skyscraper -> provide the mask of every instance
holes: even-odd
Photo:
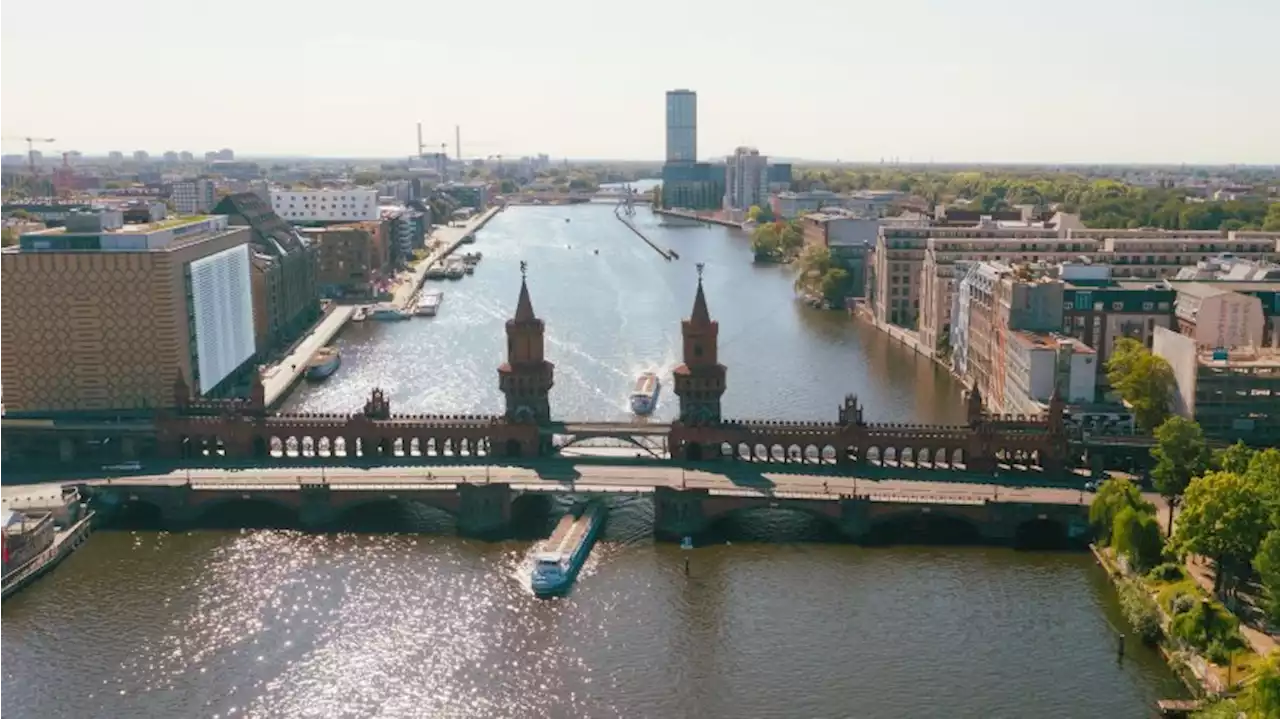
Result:
[[[696,132],[697,106],[697,97],[695,92],[683,88],[666,92],[666,162],[696,162],[697,151]]]

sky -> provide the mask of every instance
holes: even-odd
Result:
[[[486,0],[478,2],[237,0],[191,5],[149,0],[62,0],[56,4],[12,1],[0,4],[0,116],[4,153],[25,151],[25,135],[57,138],[41,150],[82,152],[234,149],[238,154],[400,158],[415,152],[417,121],[431,151],[446,141],[452,154],[455,124],[461,126],[464,157],[548,153],[555,158],[661,160],[664,152],[664,91],[685,87],[698,92],[698,154],[704,160],[749,144],[772,156],[834,161],[989,162],[1280,163],[1280,56],[1276,52],[1279,0],[810,0],[798,4],[725,0],[640,0],[620,4],[586,0]]]

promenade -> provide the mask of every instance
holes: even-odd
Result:
[[[427,257],[413,266],[407,275],[398,280],[393,290],[393,304],[403,310],[410,309],[415,295],[423,284],[427,271],[450,255],[461,245],[463,238],[479,230],[501,211],[502,207],[494,207],[468,220],[460,226],[446,225],[434,227],[428,241],[429,245],[434,244],[435,248]]]
[[[297,343],[288,356],[278,363],[265,369],[262,374],[265,393],[265,402],[267,407],[271,407],[284,398],[305,371],[307,363],[314,354],[333,339],[351,317],[355,308],[351,306],[333,306],[333,308],[304,339]]]

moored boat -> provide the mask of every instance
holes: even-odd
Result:
[[[434,265],[425,272],[424,277],[428,279],[443,279],[447,277],[447,272],[444,266],[440,265]]]
[[[411,315],[407,312],[398,308],[393,305],[388,303],[384,303],[376,306],[372,309],[369,316],[374,320],[383,321],[396,321],[408,319]]]
[[[367,317],[369,311],[367,307],[362,305],[363,306],[357,306],[353,312],[351,317],[351,321],[356,322],[363,322]]]
[[[445,269],[446,277],[451,280],[462,279],[466,273],[465,264],[458,260],[450,260]]]
[[[639,376],[630,398],[630,405],[633,412],[638,415],[647,415],[653,412],[656,407],[661,388],[661,384],[657,374],[650,372],[645,372]]]
[[[305,372],[306,379],[312,381],[322,381],[332,375],[341,366],[341,354],[336,348],[324,347],[317,351],[309,360]]]
[[[545,598],[564,594],[571,588],[587,558],[602,527],[607,514],[605,506],[597,502],[593,502],[577,507],[561,519],[547,544],[547,550],[536,555],[531,575],[531,586],[536,596]]]
[[[435,316],[442,301],[443,296],[443,292],[438,290],[425,291],[419,296],[415,311],[415,314],[419,316]]]

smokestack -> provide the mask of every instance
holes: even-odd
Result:
[[[455,125],[455,143],[456,159],[461,162],[460,130],[460,125]]]
[[[417,153],[420,158],[423,153],[422,128],[421,122],[417,122]]]

